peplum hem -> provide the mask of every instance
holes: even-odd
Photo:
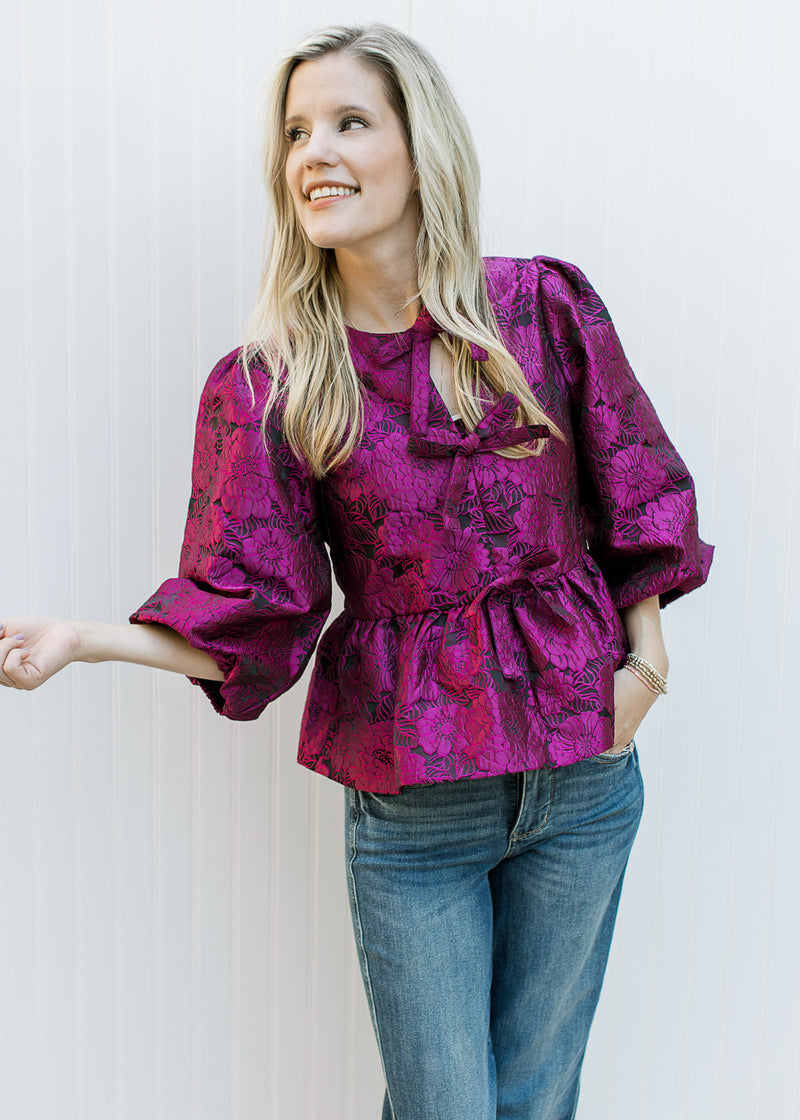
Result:
[[[320,640],[301,730],[299,757],[301,764],[345,784],[373,792],[393,793],[408,785],[485,776],[571,763],[597,754],[613,746],[613,675],[627,652],[625,634],[602,575],[588,553],[578,565],[562,573],[528,574],[525,587],[488,587],[472,599],[444,608],[367,619],[344,609]]]

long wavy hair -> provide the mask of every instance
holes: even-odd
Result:
[[[403,33],[379,22],[363,26],[335,26],[311,34],[280,59],[273,76],[266,104],[264,172],[272,207],[272,229],[260,286],[243,351],[244,370],[250,380],[250,364],[255,358],[270,371],[270,387],[264,411],[264,422],[277,401],[281,407],[283,432],[294,453],[306,461],[313,476],[320,479],[347,459],[360,439],[363,423],[363,402],[360,381],[349,353],[342,303],[342,291],[333,250],[319,248],[309,240],[299,220],[285,176],[288,142],[284,123],[288,83],[297,65],[334,53],[346,53],[373,69],[382,81],[388,101],[401,123],[418,183],[420,220],[416,249],[419,299],[446,333],[440,338],[453,363],[455,401],[468,431],[476,428],[492,395],[512,391],[520,401],[516,424],[547,424],[555,436],[561,434],[540,407],[519,366],[502,341],[488,293],[478,239],[479,169],[469,126],[439,65],[425,48]],[[539,454],[543,440],[496,451],[507,459]],[[489,360],[478,363],[471,356],[470,343],[486,350]]]

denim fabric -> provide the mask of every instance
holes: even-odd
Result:
[[[604,974],[625,868],[642,812],[643,789],[635,745],[617,755],[605,753],[571,765],[481,779],[412,787],[396,795],[347,790],[346,841],[351,908],[358,950],[387,1085],[383,1120],[572,1120],[575,1114],[581,1065]]]

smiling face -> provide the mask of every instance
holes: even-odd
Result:
[[[289,81],[284,115],[288,149],[284,174],[300,221],[311,242],[319,247],[376,260],[398,259],[405,254],[414,255],[419,222],[415,177],[401,121],[389,103],[378,73],[354,56],[341,52],[298,64]]]

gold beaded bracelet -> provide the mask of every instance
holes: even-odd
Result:
[[[663,695],[667,694],[667,683],[665,679],[649,662],[635,654],[628,654],[623,667],[629,670],[653,692]]]

